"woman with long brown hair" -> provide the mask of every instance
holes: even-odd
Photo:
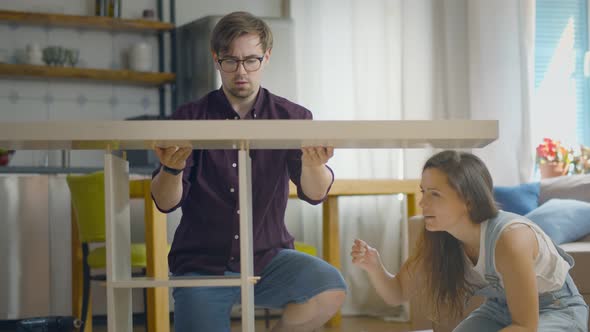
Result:
[[[481,295],[487,298],[486,302],[473,312],[455,328],[455,332],[489,331],[587,331],[588,307],[579,293],[568,272],[573,264],[573,259],[553,243],[549,237],[534,223],[522,216],[500,210],[496,206],[493,196],[493,184],[491,176],[484,163],[476,156],[468,152],[444,151],[431,157],[424,165],[421,182],[422,198],[419,204],[423,210],[425,228],[421,235],[415,255],[403,264],[397,275],[389,274],[381,262],[378,251],[361,240],[355,240],[351,253],[353,263],[366,271],[380,296],[390,305],[398,305],[415,296],[427,296],[433,320],[439,320],[443,311],[457,318],[462,316],[465,303],[473,295]]]

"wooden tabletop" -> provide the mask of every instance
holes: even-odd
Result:
[[[180,121],[159,121],[90,121],[78,122],[60,121],[5,123],[0,123],[0,148],[11,149],[63,149],[90,150],[151,149],[155,146],[178,145],[191,146],[196,149],[235,149],[244,146],[251,149],[295,149],[304,146],[321,145],[339,148],[479,148],[485,146],[498,138],[498,120],[451,120],[355,121],[281,120],[257,120],[235,121],[230,120]]]

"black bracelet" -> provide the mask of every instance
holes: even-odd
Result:
[[[165,165],[164,164],[162,168],[164,172],[171,174],[175,176],[183,172],[183,169],[177,169],[171,168]]]

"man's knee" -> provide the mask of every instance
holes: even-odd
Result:
[[[211,287],[195,287],[191,288],[177,288],[174,290],[175,318],[184,321],[191,326],[197,322],[210,321],[213,317],[217,320],[225,320],[229,321],[230,314],[232,306],[236,303],[239,296],[239,289],[234,289],[226,287],[221,287],[217,288]]]
[[[343,303],[345,298],[345,291],[342,289],[334,289],[325,291],[314,296],[307,302],[299,304],[292,304],[288,305],[283,314],[282,318],[273,331],[310,331],[321,326],[327,321],[339,310]]]
[[[312,297],[310,300],[305,303],[293,305],[302,309],[300,310],[293,310],[294,312],[298,312],[300,317],[304,320],[311,320],[315,317],[326,317],[327,320],[338,311],[344,302],[346,294],[344,290],[338,289],[327,290]]]
[[[328,290],[321,293],[315,296],[317,300],[318,307],[321,309],[325,309],[333,312],[332,314],[339,310],[344,302],[346,294],[345,290],[340,289],[336,290]]]

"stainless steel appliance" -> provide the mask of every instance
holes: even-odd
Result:
[[[47,176],[24,176],[0,176],[0,267],[0,319],[15,319],[43,315],[47,315],[51,310],[51,281],[49,221],[49,198],[48,193],[49,185]]]
[[[71,315],[71,229],[70,196],[64,174],[7,174],[0,174],[0,330],[2,330],[2,321],[22,319],[32,317]],[[144,212],[142,200],[131,200],[131,225],[133,242],[143,242],[145,237],[144,232]],[[104,315],[106,311],[105,288],[98,283],[92,283],[93,311],[95,315]],[[180,218],[180,210],[168,215],[168,237],[170,242]],[[143,312],[143,297],[139,288],[133,292],[133,304],[135,312]]]

